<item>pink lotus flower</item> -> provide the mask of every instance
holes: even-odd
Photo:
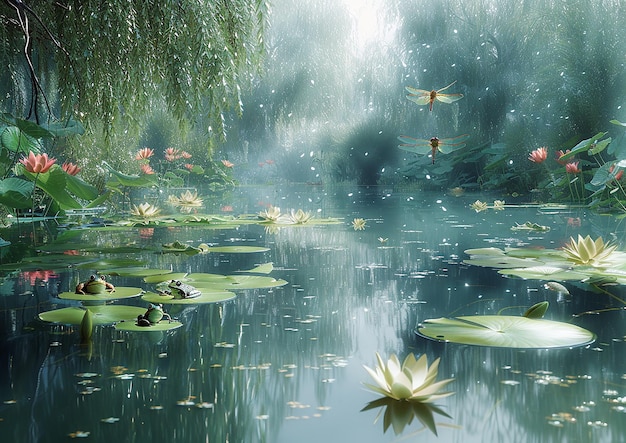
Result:
[[[151,168],[149,164],[142,164],[141,167],[141,172],[145,174],[155,174],[155,171]]]
[[[70,162],[67,162],[63,163],[62,168],[67,174],[74,176],[78,174],[81,170],[81,168],[74,164]]]
[[[541,163],[547,159],[547,156],[548,152],[546,147],[541,147],[531,152],[529,157],[527,158],[531,161],[537,163]]]
[[[232,168],[234,165],[234,163],[233,163],[228,160],[221,160],[222,164],[227,168]]]
[[[192,164],[185,164],[184,167],[190,171],[193,169],[194,165]]]
[[[137,160],[142,160],[147,159],[153,156],[154,152],[153,149],[148,148],[146,147],[147,148],[140,149],[136,155],[135,158]]]
[[[570,162],[565,165],[566,171],[569,175],[569,173],[573,174],[577,174],[581,172],[583,172],[578,168],[579,162]]]
[[[31,150],[28,157],[20,159],[20,161],[25,167],[28,172],[37,174],[41,173],[45,173],[49,171],[49,170],[56,161],[57,160],[53,158],[49,158],[47,154],[39,154],[35,155]]]
[[[192,154],[189,153],[185,151],[182,151],[180,154],[181,157],[185,159],[188,159],[192,157]]]
[[[171,162],[180,158],[182,156],[181,155],[178,149],[170,147],[165,150],[165,159],[170,162]]]

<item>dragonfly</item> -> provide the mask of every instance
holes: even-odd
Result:
[[[427,154],[430,150],[432,158],[432,164],[435,164],[435,157],[437,152],[441,152],[443,154],[451,153],[466,146],[466,141],[471,137],[467,134],[463,134],[452,138],[446,138],[440,139],[436,137],[433,137],[429,139],[419,139],[407,136],[399,136],[398,138],[402,143],[398,147],[404,150],[420,154]]]
[[[432,111],[433,103],[438,100],[444,103],[452,103],[464,97],[463,94],[458,93],[450,94],[444,94],[441,92],[452,86],[457,80],[445,87],[438,90],[433,90],[429,91],[415,88],[408,86],[405,87],[409,94],[406,98],[420,105],[429,104],[429,110]]]

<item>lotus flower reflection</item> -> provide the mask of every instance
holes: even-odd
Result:
[[[386,364],[377,352],[378,365],[374,370],[364,365],[364,367],[375,381],[377,385],[363,383],[367,388],[375,392],[394,399],[426,403],[430,403],[453,394],[453,392],[439,392],[439,390],[455,379],[446,379],[435,383],[438,371],[439,357],[429,367],[425,353],[417,361],[411,352],[401,365],[396,355],[392,354]]]

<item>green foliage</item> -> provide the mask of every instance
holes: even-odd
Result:
[[[30,172],[18,161],[22,158],[26,158],[30,152],[38,155],[44,148],[44,139],[55,139],[61,136],[80,134],[83,130],[82,125],[74,121],[69,121],[64,124],[57,122],[51,122],[45,127],[30,121],[17,118],[5,113],[0,115],[0,171],[4,178],[0,180],[0,203],[11,209],[22,209],[33,208],[34,204],[33,195],[36,189],[42,190],[51,200],[57,210],[77,209],[83,207],[83,201],[93,201],[99,196],[96,188],[79,178],[66,173],[61,167],[55,164],[48,171],[35,174]],[[26,180],[19,178],[21,174]]]
[[[5,50],[0,52],[2,64],[10,67],[13,81],[7,83],[7,93],[11,100],[3,99],[1,106],[18,114],[48,116],[58,102],[65,115],[80,119],[89,128],[100,121],[105,134],[111,134],[116,120],[123,119],[138,122],[137,117],[151,108],[156,98],[163,97],[168,108],[177,119],[195,121],[198,115],[203,115],[202,122],[210,133],[220,138],[224,137],[223,113],[233,104],[238,112],[242,111],[241,90],[256,71],[264,51],[264,34],[269,5],[263,0],[237,0],[204,2],[168,0],[147,5],[144,1],[109,0],[105,1],[88,0],[76,3],[30,2],[19,9],[10,2],[0,3],[0,43]],[[28,79],[34,87],[35,96],[28,96],[24,83],[14,79]],[[30,40],[28,50],[24,51],[25,38]]]
[[[0,181],[0,203],[10,208],[25,209],[32,206],[32,201],[31,197],[33,192],[34,186],[32,182],[15,177],[10,177]]]

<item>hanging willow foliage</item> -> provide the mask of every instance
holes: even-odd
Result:
[[[179,120],[205,118],[209,131],[220,137],[224,136],[223,113],[234,106],[238,112],[242,111],[241,88],[248,84],[256,71],[264,52],[263,36],[269,11],[265,0],[74,0],[52,1],[3,0],[0,4],[0,62],[9,69],[0,74],[1,108],[14,114],[39,121],[61,113],[66,117],[73,115],[85,124],[100,123],[108,136],[116,119],[135,120],[157,101],[165,102],[173,116]]]

